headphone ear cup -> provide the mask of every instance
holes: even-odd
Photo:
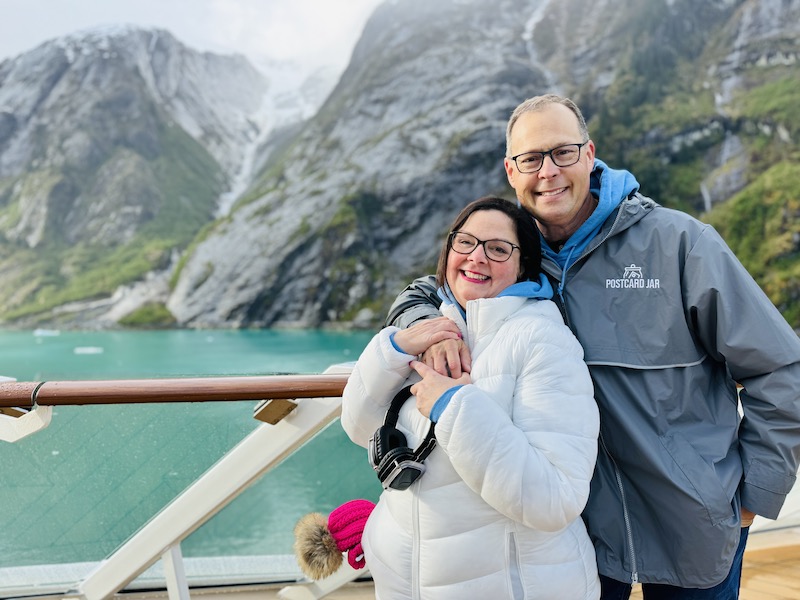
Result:
[[[393,449],[386,454],[381,461],[377,473],[382,483],[391,473],[394,468],[395,462],[400,462],[404,460],[414,460],[414,451],[408,447],[404,446]]]
[[[375,455],[373,461],[375,465],[379,465],[383,462],[385,457],[393,450],[399,448],[407,446],[407,441],[405,435],[399,430],[392,426],[384,425],[379,428],[374,435],[375,443],[374,451]]]

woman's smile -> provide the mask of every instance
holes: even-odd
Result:
[[[481,242],[474,246],[468,254],[458,253],[450,247],[446,269],[446,280],[457,302],[465,309],[468,301],[477,299],[494,297],[518,280],[520,273],[520,253],[514,248],[506,261],[491,260],[487,257],[485,244]],[[464,222],[459,231],[469,235],[477,242],[481,240],[501,240],[517,246],[519,243],[514,224],[509,216],[498,210],[482,210],[474,213]]]
[[[470,271],[462,270],[461,273],[464,278],[470,281],[477,282],[482,282],[491,278],[487,275],[482,275],[482,274]]]

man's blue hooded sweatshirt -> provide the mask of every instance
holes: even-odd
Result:
[[[562,248],[558,252],[551,248],[540,232],[540,238],[542,245],[542,253],[554,261],[561,267],[563,275],[557,291],[561,297],[568,269],[581,255],[588,244],[597,234],[605,221],[617,208],[623,200],[639,189],[639,183],[629,171],[612,169],[599,159],[595,159],[594,168],[590,177],[590,191],[598,200],[598,205],[590,216],[569,238]]]

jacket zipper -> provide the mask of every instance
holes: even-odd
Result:
[[[631,574],[631,584],[638,584],[638,577],[636,552],[633,540],[631,522],[621,475],[617,465],[611,454],[608,450],[601,434],[599,439],[614,468],[614,474],[621,497],[623,509],[626,537],[632,565]],[[618,209],[613,223],[599,243],[576,259],[568,269],[560,271],[563,282],[559,279],[558,294],[562,315],[567,326],[574,332],[568,313],[563,292],[563,288],[566,284],[567,272],[602,245],[614,232],[622,214],[622,206]]]
[[[615,477],[621,497],[627,542],[631,560],[631,583],[634,584],[638,583],[638,575],[636,553],[632,535],[632,530],[630,516],[628,509],[626,497],[621,475],[613,457],[606,447],[603,437],[599,435],[604,450],[613,464]]]
[[[577,262],[582,259],[586,256],[604,243],[615,231],[616,226],[620,219],[622,214],[622,209],[621,205],[618,209],[614,222],[605,235],[597,245],[590,251],[580,257]]]
[[[620,492],[623,509],[623,514],[626,534],[626,538],[631,559],[631,585],[638,583],[638,576],[636,552],[633,540],[631,522],[624,487],[619,469],[612,455],[608,450],[603,439],[602,434],[599,437],[605,451],[613,465],[615,478]],[[586,258],[592,252],[601,246],[615,231],[623,211],[620,204],[612,226],[608,230],[606,234],[592,250],[579,257],[575,264]],[[564,305],[564,312],[566,315],[566,304],[562,296],[562,301]]]
[[[567,272],[584,259],[592,252],[598,248],[615,232],[616,226],[621,218],[622,212],[622,207],[620,206],[617,211],[614,222],[602,239],[590,250],[586,251],[580,256],[566,269],[560,270],[560,277],[558,280],[557,292],[562,310],[562,315],[565,320],[565,323],[571,330],[572,328],[567,312],[565,299],[563,294],[563,290],[566,284]],[[553,261],[556,267],[559,265]]]
[[[420,538],[419,525],[419,497],[417,490],[413,488],[412,511],[413,534],[412,549],[412,572],[411,576],[412,596],[412,600],[421,600],[421,593],[419,588],[420,556],[419,542]],[[419,480],[413,484],[416,489],[420,485]]]
[[[508,567],[510,591],[512,600],[524,600],[525,595],[522,583],[522,578],[515,532],[510,530],[507,535],[508,555]]]

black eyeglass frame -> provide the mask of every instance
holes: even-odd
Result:
[[[563,168],[574,165],[580,160],[582,147],[586,145],[591,140],[587,140],[582,143],[568,144],[563,144],[546,151],[527,151],[514,156],[508,157],[515,162],[514,163],[518,171],[521,173],[529,174],[539,172],[544,165],[545,158],[549,156],[556,167]],[[552,153],[571,146],[576,146],[578,151],[576,161],[566,164],[559,164],[559,163]],[[541,165],[536,170],[523,170],[520,166],[517,159],[522,156],[531,154],[542,154]]]
[[[521,247],[506,240],[498,239],[481,240],[475,236],[467,232],[461,231],[451,231],[449,235],[448,242],[449,248],[460,255],[468,255],[475,251],[478,246],[483,246],[484,254],[488,260],[499,263],[507,262],[512,257],[514,249],[521,251]],[[499,260],[490,256],[485,245],[490,242],[501,242],[512,247],[512,249],[505,259]],[[464,235],[474,239],[477,242],[474,247],[467,252],[462,252],[454,248],[453,245],[454,237],[459,234]]]

